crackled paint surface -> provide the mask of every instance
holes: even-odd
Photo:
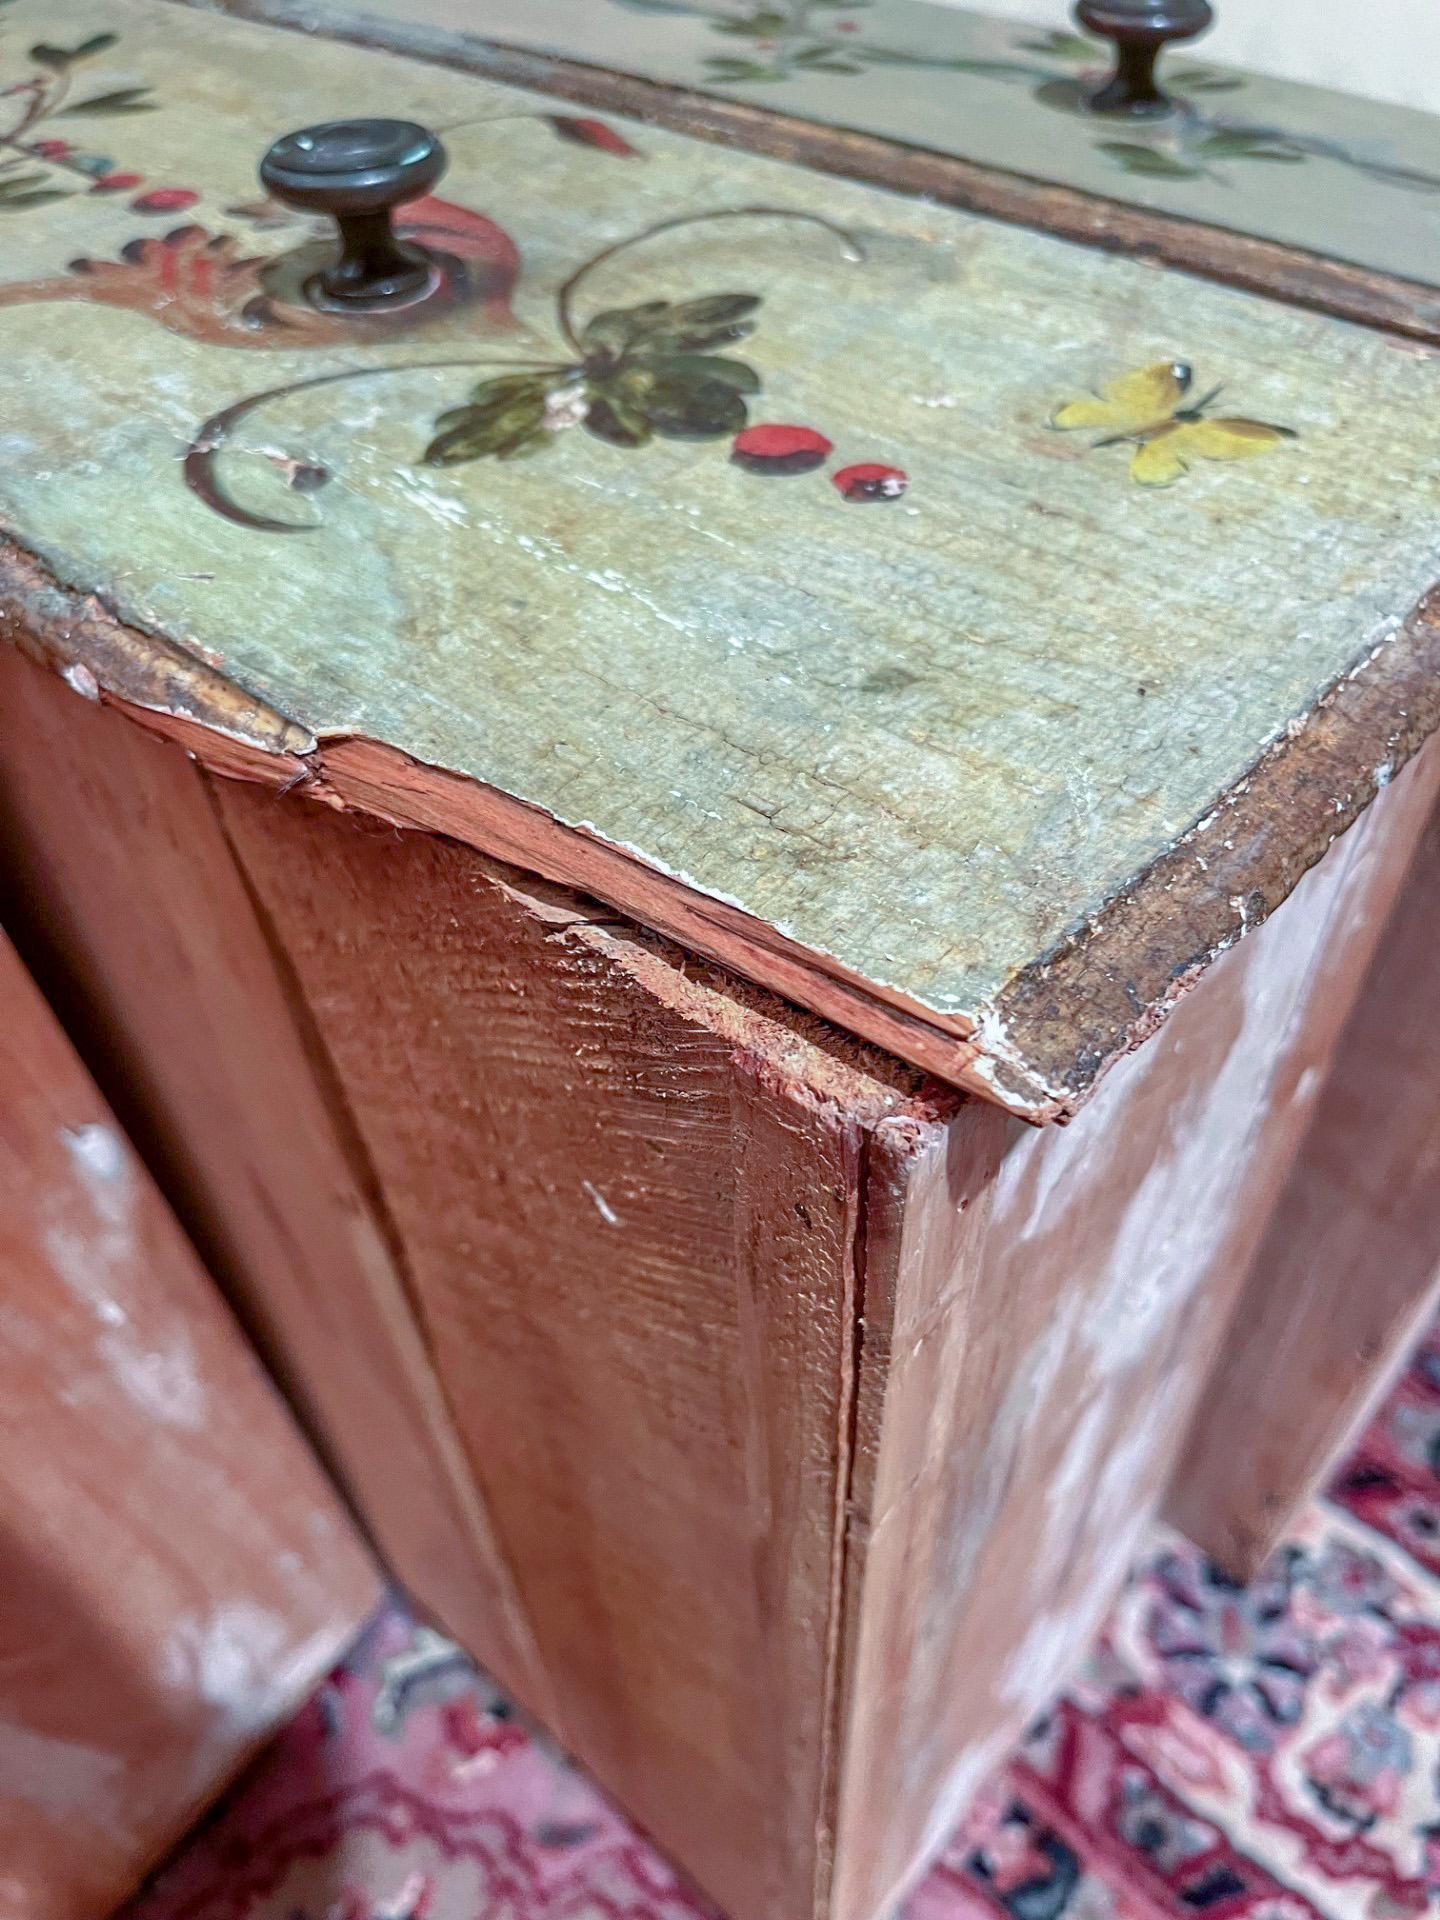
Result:
[[[1171,50],[1165,82],[1187,111],[1161,125],[1118,125],[1078,113],[1080,97],[1103,77],[1110,61],[1102,44],[1069,31],[1069,6],[1035,4],[1036,26],[921,0],[487,0],[482,21],[464,0],[262,0],[288,18],[369,18],[406,36],[469,34],[711,92],[1284,242],[1433,285],[1440,284],[1440,117],[1323,88],[1249,75],[1211,64],[1203,40]]]
[[[489,782],[602,835],[939,1012],[980,1019],[997,989],[1191,825],[1334,676],[1356,663],[1440,574],[1437,360],[1378,335],[979,219],[621,121],[629,155],[556,137],[544,98],[425,66],[142,0],[114,0],[106,84],[147,86],[156,105],[113,133],[115,165],[197,195],[182,217],[238,256],[288,256],[311,236],[256,212],[255,161],[274,133],[334,114],[391,111],[455,130],[441,216],[490,267],[484,295],[405,337],[305,335],[276,268],[257,330],[215,337],[213,295],[163,280],[168,221],[140,215],[124,195],[79,192],[7,218],[0,336],[8,372],[0,440],[0,516],[22,542],[133,621],[175,637],[319,734],[357,731]],[[863,261],[826,229],[758,217],[659,234],[594,271],[574,300],[577,328],[605,311],[747,293],[748,420],[808,427],[834,444],[829,467],[757,478],[719,440],[613,445],[557,415],[536,458],[425,465],[439,417],[469,404],[486,356],[557,359],[557,292],[598,249],[680,217],[743,206],[821,215],[856,236]],[[1261,460],[1196,466],[1168,490],[1132,485],[1125,455],[1049,425],[1056,406],[1139,367],[1181,360],[1245,414],[1295,433]],[[204,421],[256,391],[327,374],[449,356],[468,364],[316,386],[248,413],[214,458],[229,495],[261,517],[314,523],[308,532],[266,533],[226,520],[182,481],[182,457]],[[112,261],[148,235],[159,288],[147,305],[70,297],[72,258]],[[75,45],[96,28],[92,6],[13,0],[0,56],[23,63],[27,33]],[[899,469],[909,486],[858,504],[831,480],[852,466]]]

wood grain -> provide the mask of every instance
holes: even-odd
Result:
[[[423,459],[432,424],[487,368],[413,367],[418,340],[354,341],[353,370],[389,379],[289,390],[318,367],[302,345],[222,345],[167,296],[123,312],[76,297],[111,283],[68,270],[75,253],[112,258],[135,238],[130,204],[82,193],[14,225],[0,331],[22,361],[0,508],[15,534],[91,607],[84,647],[105,608],[155,637],[150,663],[121,647],[85,672],[138,671],[162,711],[223,713],[227,734],[316,771],[348,741],[475,784],[476,811],[573,852],[569,882],[604,893],[582,862],[631,885],[607,896],[645,920],[641,889],[688,911],[687,944],[715,925],[742,930],[724,958],[884,1040],[1039,1119],[1065,1114],[1174,991],[1324,846],[1325,825],[1363,804],[1366,775],[1433,720],[1426,634],[1403,629],[1429,586],[1440,481],[1413,424],[1434,398],[1440,360],[1421,346],[1028,230],[649,127],[643,165],[555,139],[553,96],[151,0],[115,0],[114,29],[162,104],[127,128],[127,160],[196,170],[196,222],[250,248],[254,158],[277,121],[315,119],[337,97],[406,96],[437,123],[505,122],[454,153],[445,191],[513,228],[525,260],[508,336],[495,314],[437,321],[425,339],[473,358],[557,354],[559,292],[598,245],[628,243],[581,285],[576,324],[602,306],[729,287],[754,294],[756,413],[821,421],[846,458],[883,457],[911,476],[905,496],[857,512],[823,476],[771,488],[710,445],[665,437],[631,449],[558,428],[533,460],[437,469]],[[1296,436],[1244,467],[1204,461],[1169,491],[1133,484],[1126,449],[1051,430],[1056,404],[1158,358],[1187,358],[1198,387]],[[1243,835],[1218,882],[1192,838],[1361,673],[1384,685],[1388,706],[1348,739],[1382,743],[1374,761],[1318,755],[1298,834],[1288,809]],[[218,458],[235,496],[310,526],[283,538],[224,520],[177,478],[176,438],[265,382],[285,389]],[[322,497],[295,498],[282,475],[302,453],[333,475]],[[1095,928],[1151,907],[1098,974]],[[85,27],[87,0],[58,0],[57,26]],[[711,220],[728,205],[803,216]],[[817,217],[855,231],[850,250]]]
[[[1235,782],[1215,808],[1066,942],[1017,976],[1006,991],[997,1028],[965,1040],[875,983],[852,975],[722,900],[710,899],[593,835],[573,830],[486,784],[420,763],[377,741],[344,737],[319,747],[280,713],[264,708],[253,731],[237,731],[236,699],[202,662],[192,679],[178,670],[175,650],[123,625],[93,600],[66,591],[30,555],[0,541],[0,635],[86,695],[108,703],[218,772],[409,826],[439,831],[557,881],[582,888],[927,1071],[1037,1123],[1070,1117],[1122,1051],[1147,1039],[1215,957],[1257,927],[1440,723],[1440,623],[1433,594],[1360,666],[1346,673]]]
[[[1436,939],[1440,900],[1440,755],[1431,747],[1375,805],[1377,853],[1391,872],[1378,876],[1367,927],[1350,922],[1349,934],[1374,954],[1314,1103],[1313,1116],[1244,1284],[1214,1377],[1196,1414],[1169,1503],[1171,1520],[1237,1577],[1253,1575],[1277,1541],[1295,1505],[1315,1490],[1393,1377],[1434,1309],[1440,1268],[1440,942]]]
[[[12,948],[0,940],[0,1262],[5,1277],[0,1346],[5,1381],[0,1430],[0,1911],[22,1920],[90,1920],[113,1907],[339,1657],[381,1596],[374,1568],[347,1516]]]
[[[406,1251],[419,1317],[553,1682],[555,1731],[731,1913],[777,1920],[812,1907],[826,1778],[854,1334],[853,1262],[864,1118],[905,1107],[905,1098],[799,1036],[687,979],[689,968],[450,842],[389,831],[232,785],[215,792],[225,823],[286,948],[383,1185]]]
[[[1393,822],[1414,786],[1397,780],[1256,934],[1226,954],[1066,1129],[1031,1130],[610,915],[590,900],[432,834],[403,831],[252,782],[215,779],[12,658],[22,742],[5,748],[30,819],[11,855],[43,885],[53,950],[93,952],[87,975],[123,1009],[116,981],[141,962],[173,991],[179,1033],[197,1033],[226,1148],[196,1176],[201,1212],[231,1218],[227,1182],[245,1155],[340,1135],[342,1165],[383,1212],[398,1282],[341,1259],[322,1274],[337,1356],[294,1302],[294,1269],[272,1263],[253,1284],[297,1385],[402,1574],[449,1596],[480,1579],[461,1634],[738,1920],[881,1920],[942,1839],[986,1769],[1077,1660],[1168,1483],[1266,1220],[1312,1114],[1395,874]],[[324,1395],[352,1320],[374,1381],[363,1411],[368,1447],[404,1453],[414,1532],[357,1433],[355,1406]],[[184,1091],[148,1062],[173,1036],[141,1003],[133,1054],[158,1135]],[[241,1073],[250,1019],[300,1132]],[[107,871],[151,916],[183,920],[145,958]],[[309,1189],[274,1189],[275,1239],[303,1229]],[[440,1537],[468,1490],[484,1532]],[[234,1118],[256,1104],[269,1148]],[[133,818],[144,845],[119,837],[110,816]],[[429,1432],[439,1405],[450,1444]]]
[[[1178,206],[1158,207],[1125,197],[1123,176],[1105,193],[1053,178],[1055,118],[1014,93],[1001,96],[1011,118],[1030,126],[1030,164],[1001,164],[975,150],[974,94],[955,98],[952,138],[969,149],[963,156],[917,136],[901,108],[887,132],[852,123],[866,116],[867,103],[828,95],[813,117],[647,74],[644,42],[633,45],[633,59],[576,57],[539,43],[544,25],[532,19],[517,36],[424,17],[444,9],[373,0],[356,12],[308,0],[222,0],[227,13],[459,69],[827,172],[1052,232],[1064,238],[1216,279],[1278,300],[1428,342],[1440,343],[1440,292],[1424,280],[1335,257],[1325,238],[1303,246],[1243,230],[1247,215],[1266,222],[1264,199],[1233,198],[1226,220],[1212,198],[1208,220]],[[1393,186],[1370,201],[1377,224],[1395,215]],[[861,82],[873,93],[879,75]]]
[[[467,1641],[484,1631],[495,1668],[547,1711],[551,1704],[461,1443],[412,1315],[406,1275],[370,1168],[312,1046],[285,967],[237,869],[201,773],[180,753],[71,692],[7,647],[0,650],[0,863],[13,889],[12,928],[189,1231],[383,1549],[421,1603]]]
[[[891,1912],[1027,1721],[1048,1703],[1099,1626],[1165,1493],[1196,1399],[1205,1390],[1249,1261],[1294,1152],[1355,982],[1345,947],[1375,874],[1363,828],[1346,836],[1258,934],[1221,958],[1154,1039],[1122,1062],[1069,1128],[1001,1133],[974,1108],[926,1134],[883,1122],[870,1152],[863,1275],[865,1324],[850,1569],[852,1623],[834,1920],[872,1920]]]

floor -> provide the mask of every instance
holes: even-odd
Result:
[[[1237,1590],[1178,1538],[1157,1539],[1074,1687],[1031,1732],[897,1920],[1159,1920],[1391,1920],[1440,1910],[1440,1326],[1433,1330],[1352,1456],[1257,1582]],[[644,1839],[444,1641],[393,1608],[123,1920],[697,1920],[712,1913]]]

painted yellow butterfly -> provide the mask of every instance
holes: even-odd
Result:
[[[1134,443],[1129,473],[1136,483],[1151,487],[1168,487],[1184,475],[1194,459],[1229,461],[1256,456],[1295,436],[1291,429],[1243,417],[1207,417],[1206,410],[1218,396],[1218,388],[1189,405],[1182,405],[1192,383],[1192,368],[1183,362],[1159,363],[1109,382],[1098,394],[1067,402],[1052,414],[1050,425],[1061,430],[1101,429],[1102,436],[1094,446]]]

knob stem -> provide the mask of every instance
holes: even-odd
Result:
[[[392,229],[394,208],[429,192],[444,171],[447,158],[439,139],[413,122],[371,119],[326,123],[287,134],[273,144],[262,160],[259,177],[268,191],[285,204],[306,212],[327,214],[336,220],[340,255],[306,284],[307,296],[318,306],[368,312],[422,296],[436,279],[436,269],[423,249],[400,240]]]
[[[433,273],[428,258],[421,249],[402,243],[394,232],[391,211],[387,210],[336,214],[341,256],[316,276],[325,296],[332,302],[368,309],[413,297],[427,287]]]
[[[1195,38],[1211,24],[1214,12],[1208,0],[1076,0],[1075,15],[1081,26],[1115,43],[1116,68],[1102,86],[1089,97],[1088,106],[1095,112],[1141,118],[1156,117],[1173,111],[1176,104],[1157,83],[1156,70],[1159,55],[1167,43]]]

